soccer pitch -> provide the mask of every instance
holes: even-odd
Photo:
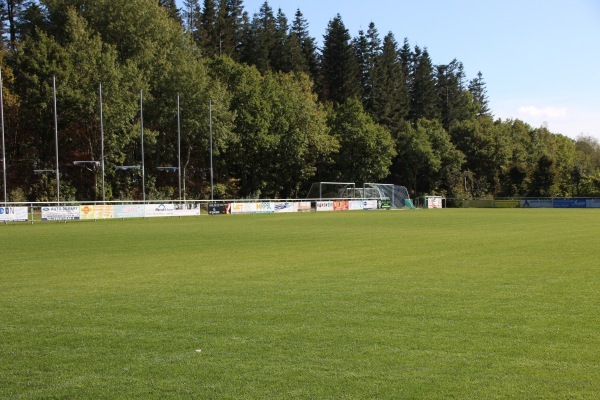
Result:
[[[0,398],[30,399],[39,398],[105,399],[158,398],[244,399],[249,398],[312,398],[316,399],[401,398],[599,398],[600,390],[600,212],[592,210],[532,209],[448,209],[440,210],[351,212],[229,216],[62,223],[0,225],[2,256],[0,296]]]

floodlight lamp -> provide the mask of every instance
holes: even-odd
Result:
[[[73,164],[76,165],[80,165],[91,164],[97,167],[101,164],[100,163],[99,161],[91,160],[76,160],[78,161],[73,161]]]
[[[116,171],[121,170],[139,170],[141,167],[138,165],[134,165],[136,166],[116,166],[115,169]]]
[[[161,167],[157,167],[158,170],[166,171],[171,172],[176,172],[178,169],[178,167],[162,166]]]

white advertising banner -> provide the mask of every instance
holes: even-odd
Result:
[[[275,211],[274,203],[270,202],[250,202],[246,203],[233,203],[231,207],[231,214],[246,214],[253,213],[251,214],[264,213],[274,213]]]
[[[174,207],[173,215],[176,216],[199,216],[200,214],[200,208],[199,204],[191,204],[187,203],[189,204],[175,204]]]
[[[278,203],[274,203],[274,209],[276,213],[287,213],[298,212],[298,203],[290,202],[276,202]]]
[[[28,219],[28,207],[0,207],[0,221],[4,222],[8,222],[27,221]]]
[[[114,218],[115,205],[86,205],[84,206],[80,206],[80,219],[85,220],[108,219]]]
[[[349,210],[370,210],[377,209],[377,200],[353,200],[349,201]]]
[[[174,204],[146,204],[144,208],[144,217],[165,217],[174,216]]]
[[[144,205],[129,204],[127,205],[114,205],[114,218],[143,218],[145,213],[144,210],[145,209]]]
[[[316,210],[319,211],[333,211],[334,209],[334,205],[333,201],[317,201],[316,206]]]
[[[305,202],[301,202],[297,203],[297,211],[300,212],[308,212],[312,211],[312,208],[311,203],[309,200],[308,202],[304,201]]]
[[[41,220],[44,221],[50,221],[73,220],[80,220],[80,206],[54,206],[52,207],[42,207]]]
[[[426,203],[426,208],[432,209],[435,208],[442,208],[442,197],[436,197],[426,197],[427,205]]]

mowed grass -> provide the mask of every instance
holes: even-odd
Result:
[[[350,212],[29,224],[0,226],[2,261],[0,285],[0,398],[91,399],[176,398],[222,399],[275,398],[353,399],[372,398],[540,398],[600,398],[600,210],[449,209],[439,210]]]

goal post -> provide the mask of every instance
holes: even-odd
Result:
[[[329,199],[352,198],[356,198],[357,192],[355,183],[351,182],[314,182],[311,186],[306,199]]]
[[[414,209],[415,207],[410,198],[408,191],[406,187],[392,184],[372,183],[364,183],[363,188],[364,197],[383,199],[389,200],[392,209],[401,209],[405,208]]]

